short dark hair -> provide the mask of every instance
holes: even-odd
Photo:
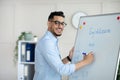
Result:
[[[53,11],[55,12],[51,12],[48,18],[48,21],[54,18],[54,16],[60,16],[64,18],[65,18],[65,16],[63,12],[61,11]]]

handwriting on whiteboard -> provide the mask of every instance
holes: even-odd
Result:
[[[94,36],[95,35],[106,34],[111,32],[111,30],[109,29],[97,28],[90,28],[89,31],[89,35]]]

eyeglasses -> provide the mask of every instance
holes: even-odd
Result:
[[[55,21],[50,21],[56,23],[54,24],[58,26],[62,25],[64,28],[67,24],[65,22]]]

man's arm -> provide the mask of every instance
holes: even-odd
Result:
[[[83,60],[78,62],[78,63],[75,64],[76,69],[74,70],[78,70],[83,67],[93,62],[94,58],[93,52],[89,52],[91,53],[88,53],[88,55],[84,55],[84,59]]]
[[[75,66],[75,70],[78,70],[83,67],[93,62],[94,58],[93,52],[89,52],[88,55],[84,55],[84,59],[83,60],[76,63]],[[66,57],[61,61],[65,64],[67,63],[70,62],[68,58]]]
[[[62,60],[63,63],[66,64],[69,62],[70,62],[68,58],[70,56],[68,56],[63,59]]]
[[[63,59],[62,60],[63,63],[65,64],[71,61],[72,57],[73,57],[74,47],[69,51],[69,56],[68,56]]]
[[[93,52],[89,52],[88,55],[84,55],[83,53],[84,57],[82,61],[78,61],[75,65],[75,70],[78,70],[83,67],[93,62],[94,58]],[[74,47],[69,51],[69,56],[66,57],[61,61],[65,64],[71,61],[72,57],[73,57]]]

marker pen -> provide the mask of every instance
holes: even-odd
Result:
[[[86,53],[85,52],[82,53],[85,57]]]

